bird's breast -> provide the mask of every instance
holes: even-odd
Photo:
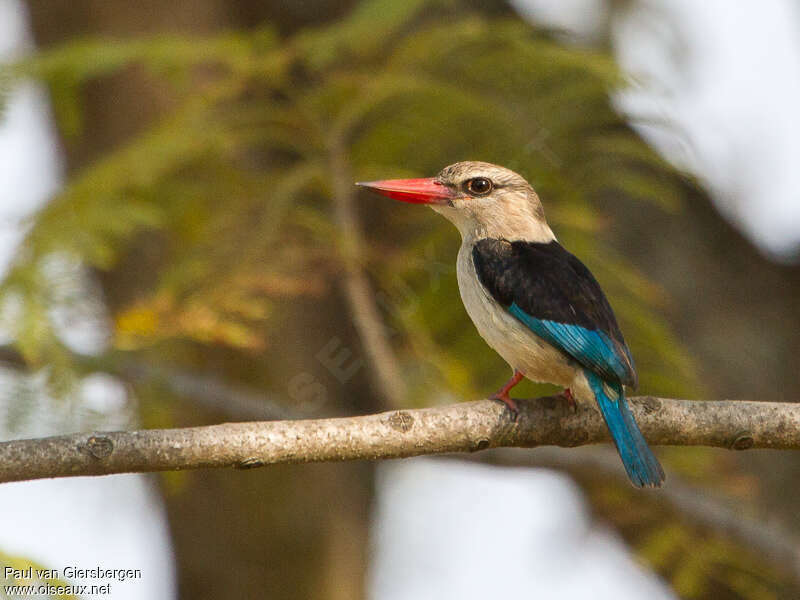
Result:
[[[472,256],[472,243],[466,241],[459,250],[457,261],[457,276],[461,297],[467,312],[483,339],[513,368],[520,370],[528,378],[535,381],[552,383],[566,387],[570,386],[578,370],[573,362],[563,353],[540,338],[514,317],[490,295],[478,279]]]

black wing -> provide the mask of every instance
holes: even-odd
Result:
[[[617,380],[626,385],[636,386],[637,378],[633,361],[611,308],[597,281],[585,265],[556,242],[540,243],[487,238],[474,243],[472,255],[478,278],[495,300],[541,337],[606,379]]]

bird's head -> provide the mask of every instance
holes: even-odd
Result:
[[[525,179],[511,170],[489,163],[474,161],[464,161],[447,166],[434,178],[383,180],[356,184],[385,196],[410,203],[426,204],[447,218],[456,225],[465,240],[473,240],[489,237],[542,242],[549,242],[555,238],[546,221],[543,208],[537,194]]]

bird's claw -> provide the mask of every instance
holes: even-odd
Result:
[[[490,399],[503,402],[510,412],[515,423],[518,419],[519,415],[519,409],[515,401],[509,395],[510,390],[518,384],[524,377],[523,373],[516,369],[515,369],[512,376],[509,380],[503,387],[490,397]]]
[[[503,403],[510,413],[514,422],[517,422],[519,417],[519,409],[517,404],[515,400],[510,397],[506,394],[496,393],[489,398],[492,400],[499,401]]]
[[[567,401],[568,407],[571,413],[575,414],[577,411],[577,403],[570,389],[566,387],[560,395]]]

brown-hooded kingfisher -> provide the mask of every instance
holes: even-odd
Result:
[[[517,406],[508,393],[523,378],[563,386],[568,400],[597,402],[630,479],[636,487],[660,486],[666,475],[647,444],[626,401],[624,387],[638,385],[634,363],[609,303],[593,275],[579,260],[560,245],[546,221],[542,205],[534,189],[523,177],[505,168],[483,162],[468,161],[447,166],[435,178],[383,180],[357,184],[383,195],[406,202],[426,204],[456,225],[463,239],[457,258],[457,276],[462,302],[481,336],[514,370],[512,378],[492,397],[504,402],[516,416]]]

